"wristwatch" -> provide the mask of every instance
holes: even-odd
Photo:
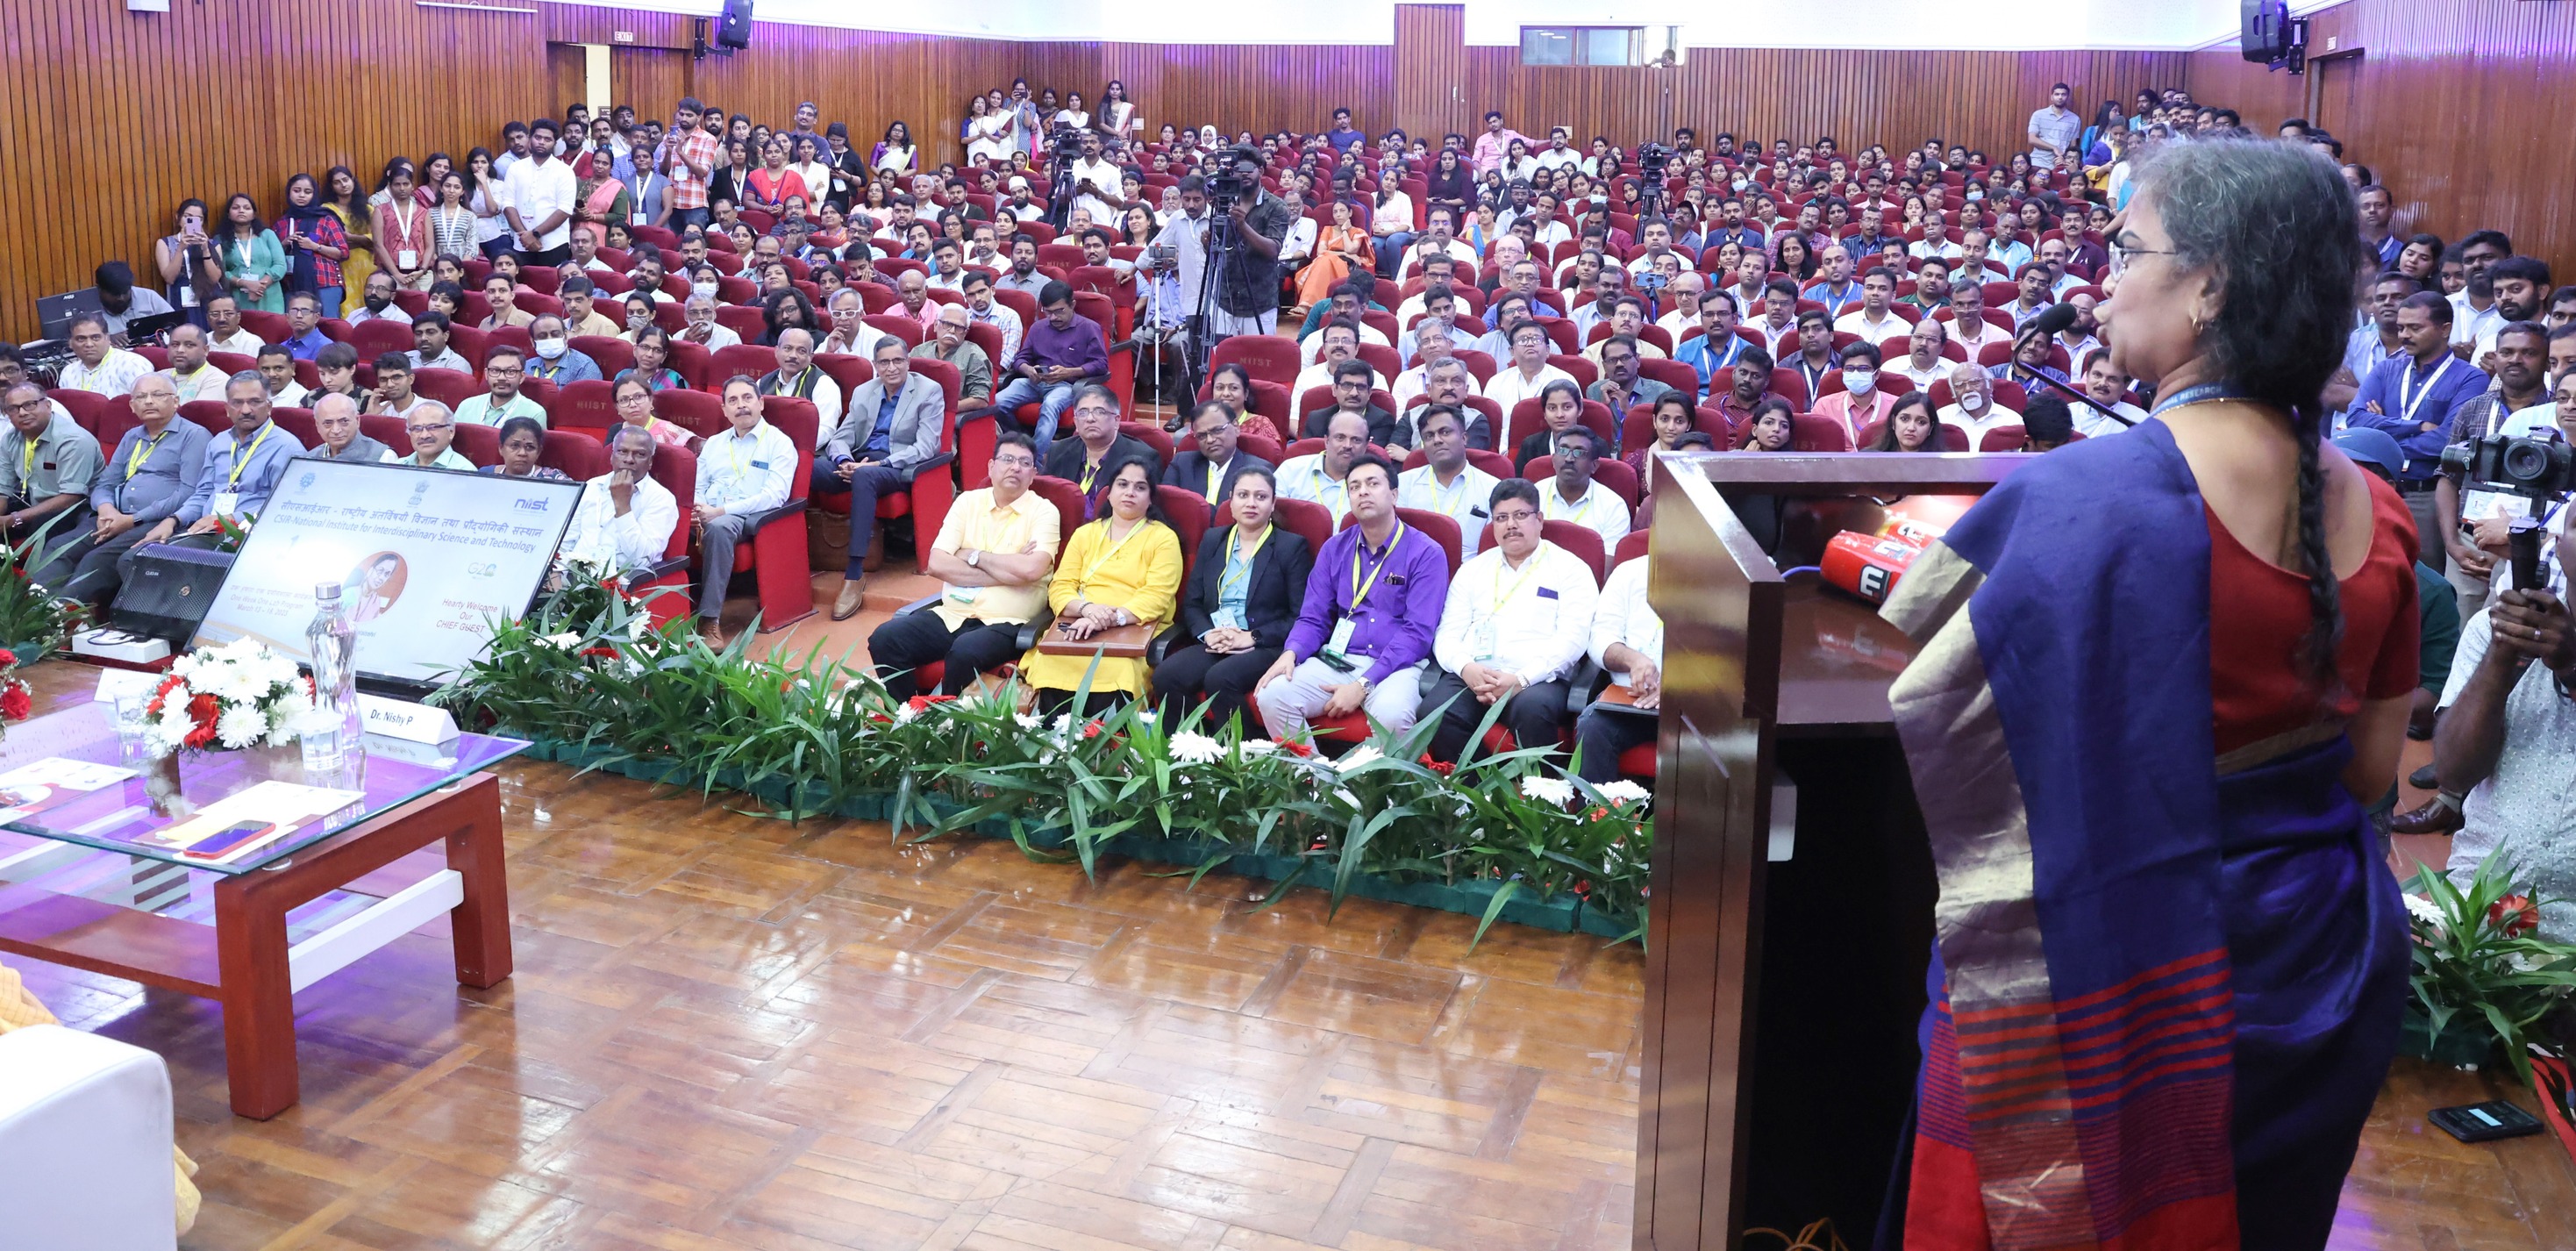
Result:
[[[963,555],[964,562],[971,568],[979,568],[981,551],[977,549],[967,549]]]

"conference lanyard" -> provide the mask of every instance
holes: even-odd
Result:
[[[1360,575],[1365,544],[1364,535],[1356,537],[1353,549],[1351,581],[1354,589],[1349,609],[1355,615],[1380,577],[1392,563],[1392,550],[1404,534],[1405,526],[1399,521],[1377,560],[1375,569],[1370,572],[1366,581],[1362,581]]]
[[[1146,521],[1140,518],[1126,533],[1111,543],[1087,565],[1078,584],[1078,588],[1087,588],[1098,571],[1123,548],[1125,544],[1144,528]],[[1107,522],[1103,521],[1103,534],[1107,534]]]
[[[2411,360],[2402,372],[2400,383],[2401,418],[2409,422],[2416,421],[2415,415],[2425,399],[2434,389],[2456,358],[2446,351],[2430,377],[2423,380],[2421,384],[2410,388],[2409,384],[2416,374],[2416,365]]]
[[[743,444],[753,440],[739,432],[727,439],[727,453],[732,465],[735,486],[740,487],[745,485],[743,479],[748,475]]]
[[[1212,505],[1218,500],[1220,482],[1224,467],[1214,462],[1209,462],[1207,466],[1207,476],[1206,497]]]
[[[1490,618],[1498,616],[1503,605],[1518,594],[1522,587],[1536,574],[1549,547],[1543,539],[1508,589],[1501,586],[1505,563],[1498,558],[1493,580],[1494,594],[1486,615]]]
[[[1097,471],[1101,466],[1094,464],[1085,464],[1080,481],[1080,490],[1086,496],[1091,494]]]
[[[1566,500],[1560,493],[1551,492],[1566,515],[1564,519],[1580,524],[1588,524],[1586,520],[1590,508],[1597,497],[1590,495],[1588,488],[1579,505]]]
[[[1240,555],[1240,577],[1236,572],[1238,565],[1237,560],[1229,559],[1220,574],[1219,599],[1221,603],[1230,591],[1242,591],[1247,586],[1253,564],[1275,530],[1275,525],[1266,525],[1261,536],[1255,543],[1251,551]]]
[[[152,437],[148,442],[139,439],[129,455],[124,479],[129,482],[138,474],[141,467],[157,450],[158,443],[170,432],[166,426],[161,433]]]
[[[235,444],[237,451],[227,481],[228,487],[237,487],[249,459],[255,455],[267,436],[275,427],[272,423],[263,425],[260,432],[247,449],[240,449],[239,440],[236,434]]]

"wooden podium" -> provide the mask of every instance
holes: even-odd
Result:
[[[1665,455],[1655,507],[1650,600],[1666,625],[1640,1103],[1635,1246],[1640,1251],[1735,1251],[1747,1227],[1797,1229],[1826,1216],[1852,1248],[1869,1247],[1911,1104],[1936,884],[1910,780],[1890,723],[1887,687],[1913,654],[1913,643],[1860,600],[1824,586],[1810,567],[1834,532],[1879,529],[1886,499],[1935,496],[1954,513],[2027,459],[2013,454],[1697,454]],[[1754,537],[1769,531],[1777,559]]]

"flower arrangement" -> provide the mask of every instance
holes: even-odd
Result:
[[[862,797],[886,797],[897,837],[918,841],[978,827],[1005,829],[1029,856],[1078,863],[1089,873],[1111,839],[1184,842],[1214,855],[1186,860],[1201,875],[1236,856],[1294,862],[1287,881],[1318,879],[1339,903],[1365,875],[1380,883],[1470,890],[1490,925],[1515,898],[1580,900],[1630,938],[1642,933],[1651,827],[1645,788],[1622,781],[1598,788],[1565,772],[1562,755],[1537,748],[1487,755],[1462,768],[1428,759],[1431,717],[1401,736],[1383,730],[1333,760],[1305,741],[1276,743],[1206,719],[1204,707],[1170,718],[1139,702],[1093,718],[1039,717],[1018,711],[1013,688],[990,695],[893,697],[870,671],[821,654],[751,658],[743,642],[712,650],[679,623],[653,628],[641,600],[617,592],[585,623],[542,612],[521,623],[495,622],[490,647],[432,698],[469,720],[562,744],[590,762],[772,796],[777,816],[833,812]]]
[[[57,550],[77,541],[77,535],[49,543],[50,524],[18,544],[0,544],[0,641],[32,651],[29,660],[41,659],[45,651],[61,644],[90,613],[86,605],[63,597],[31,578],[30,569],[43,567]]]
[[[178,657],[146,706],[144,740],[156,754],[167,755],[181,750],[242,749],[262,745],[280,746],[296,739],[290,725],[314,706],[312,686],[295,665],[254,640],[245,638]]]
[[[6,723],[26,720],[32,715],[32,690],[27,681],[18,675],[20,660],[15,652],[0,647],[0,730],[5,730]]]
[[[2419,1016],[2431,1040],[2456,1027],[2488,1035],[2524,1082],[2530,1081],[2530,1050],[2536,1046],[2554,1055],[2559,1050],[2540,1027],[2544,1018],[2561,1008],[2576,991],[2576,945],[2541,939],[2535,932],[2540,922],[2540,900],[2512,883],[2512,868],[2499,853],[2484,861],[2465,890],[2431,867],[2421,868],[2405,898],[2413,941],[2410,1015]]]

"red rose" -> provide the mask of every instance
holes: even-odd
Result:
[[[2496,901],[2489,909],[2488,923],[2502,929],[2507,937],[2517,937],[2536,928],[2540,921],[2540,914],[2536,904],[2525,895],[2508,895]]]
[[[8,667],[17,665],[19,661],[18,657],[10,650],[0,647],[0,667]]]
[[[1311,758],[1315,753],[1315,749],[1307,743],[1291,741],[1280,743],[1281,749],[1292,755],[1302,758]]]
[[[1588,882],[1578,881],[1573,888],[1574,893],[1580,898],[1588,898],[1590,892]]]
[[[956,702],[959,697],[954,695],[944,694],[938,694],[929,696],[917,697],[926,700],[928,704],[934,704]]]
[[[1103,731],[1103,726],[1097,719],[1086,723],[1083,729],[1082,738],[1086,740],[1097,738]]]
[[[21,721],[28,719],[32,711],[31,692],[24,682],[12,682],[5,691],[0,691],[0,720]]]
[[[1455,767],[1453,763],[1436,760],[1430,753],[1426,752],[1419,756],[1417,762],[1436,775],[1444,777],[1451,776],[1454,772]]]
[[[1584,820],[1588,822],[1600,820],[1609,815],[1608,807],[1596,806],[1584,814]]]
[[[614,648],[606,646],[593,646],[582,649],[578,656],[586,658],[616,659],[618,654]]]
[[[926,711],[932,701],[929,696],[916,695],[906,700],[906,707],[911,711],[917,714]]]

